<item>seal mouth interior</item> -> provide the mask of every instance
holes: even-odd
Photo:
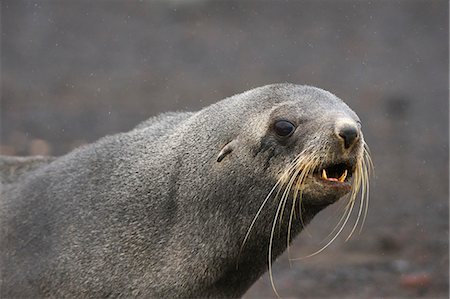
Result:
[[[322,180],[330,182],[336,182],[341,183],[348,182],[352,176],[354,167],[349,163],[345,163],[341,162],[343,163],[338,163],[328,164],[320,168],[316,171],[316,175]]]

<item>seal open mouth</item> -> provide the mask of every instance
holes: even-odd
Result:
[[[314,176],[322,183],[328,184],[332,184],[338,186],[346,186],[351,187],[350,181],[350,177],[351,178],[354,171],[354,165],[348,162],[342,162],[340,163],[335,163],[325,164],[324,166],[320,167],[314,172]]]

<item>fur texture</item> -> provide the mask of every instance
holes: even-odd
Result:
[[[251,90],[221,101],[196,112],[168,113],[148,120],[129,132],[106,137],[58,158],[33,158],[29,160],[7,157],[0,158],[2,178],[0,210],[1,297],[82,297],[131,296],[168,298],[205,297],[240,297],[267,269],[268,244],[273,219],[278,203],[270,199],[264,207],[239,255],[244,238],[262,202],[277,181],[281,170],[307,146],[315,146],[327,155],[337,155],[341,147],[333,132],[335,120],[341,116],[358,122],[357,116],[336,96],[318,88],[288,84],[275,84]],[[303,219],[306,223],[325,206],[337,200],[343,193],[312,189],[304,194]],[[289,141],[281,141],[274,134],[272,128],[273,121],[282,117],[291,119],[298,127]],[[273,260],[286,249],[287,216],[285,214],[273,246]],[[233,141],[232,150],[218,163],[217,157],[223,147]],[[297,219],[293,225],[292,238],[302,230],[302,224]],[[11,174],[12,169],[21,168],[20,174]]]

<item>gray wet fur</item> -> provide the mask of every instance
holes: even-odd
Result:
[[[58,158],[31,158],[33,166],[26,170],[24,159],[1,157],[0,245],[1,263],[0,297],[135,297],[183,298],[190,297],[240,297],[267,269],[269,236],[278,201],[269,200],[255,223],[247,241],[240,252],[243,240],[257,211],[279,177],[279,172],[307,146],[316,146],[326,158],[342,149],[333,136],[333,120],[342,116],[358,121],[356,114],[336,96],[319,88],[289,84],[275,84],[254,89],[223,100],[196,112],[167,113],[150,119],[129,132],[106,137]],[[323,193],[313,188],[304,194],[303,220],[308,223],[315,214],[345,194]],[[278,140],[271,126],[276,118],[289,118],[298,127],[288,140]],[[273,260],[286,249],[287,215],[274,239]],[[223,147],[232,142],[232,150],[218,163],[217,158]],[[297,219],[293,226],[292,238],[302,230],[302,224]],[[17,174],[11,174],[15,159],[22,170]]]

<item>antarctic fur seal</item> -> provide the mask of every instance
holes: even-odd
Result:
[[[167,113],[150,119],[129,132],[106,137],[58,158],[21,158],[1,157],[0,165],[2,183],[0,209],[1,297],[148,297],[169,298],[240,297],[270,266],[314,215],[346,194],[350,194],[343,222],[347,220],[359,190],[367,184],[369,159],[357,115],[336,96],[319,88],[289,84],[275,84],[254,89],[225,99],[196,112]],[[362,204],[357,214],[365,214]],[[33,166],[27,168],[27,159]]]

